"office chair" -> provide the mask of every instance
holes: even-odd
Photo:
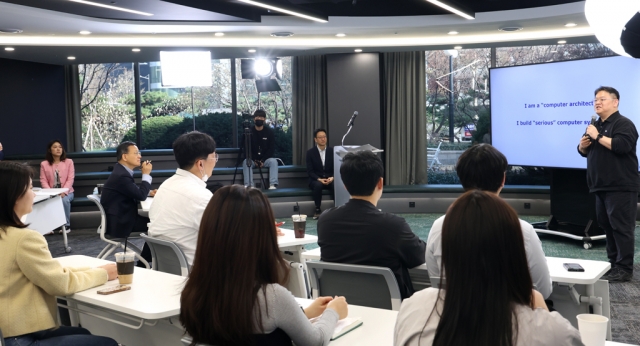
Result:
[[[446,284],[446,279],[442,277],[437,277],[433,276],[435,277],[430,277],[430,279],[431,287],[436,288],[440,288],[444,289]]]
[[[5,346],[5,343],[3,335],[1,329],[0,330],[0,346]]]
[[[190,274],[190,266],[184,253],[174,242],[151,237],[141,233],[141,238],[145,240],[150,249],[152,257],[152,269],[154,270],[181,276],[186,277]]]
[[[310,279],[313,300],[320,296],[344,296],[350,304],[398,311],[401,303],[401,296],[395,276],[389,268],[381,267],[334,263],[317,261],[308,261],[306,264]]]
[[[150,267],[147,261],[140,256],[141,250],[135,245],[124,238],[111,238],[105,235],[107,222],[106,219],[106,213],[100,202],[100,195],[87,195],[87,198],[91,201],[95,203],[99,210],[101,215],[101,223],[98,229],[98,232],[102,240],[108,244],[98,255],[97,258],[101,259],[105,259],[119,248],[124,249],[124,242],[127,241],[127,248],[133,250],[137,259],[143,262],[148,270]],[[127,239],[139,239],[139,236],[131,236]]]

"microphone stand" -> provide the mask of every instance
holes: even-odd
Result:
[[[354,124],[355,120],[355,118],[358,114],[357,110],[352,116],[348,124],[348,129],[347,131],[343,137],[341,143],[341,144],[344,148],[344,140],[346,137],[350,132]]]

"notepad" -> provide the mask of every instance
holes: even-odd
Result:
[[[344,335],[357,328],[363,324],[363,322],[359,316],[354,318],[346,318],[342,320],[338,321],[334,329],[334,333],[330,340],[334,340],[339,338]]]
[[[363,324],[363,323],[360,317],[355,317],[351,318],[347,318],[338,321],[334,329],[334,332],[330,340],[334,340],[346,334],[355,329]],[[320,317],[316,317],[309,320],[312,321],[310,322],[315,323]]]

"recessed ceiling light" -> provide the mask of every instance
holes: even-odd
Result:
[[[357,54],[358,53],[362,52],[362,49],[356,49],[354,50]]]
[[[523,29],[523,27],[519,26],[505,26],[507,27],[503,27],[499,28],[499,31],[508,32],[512,32],[519,31]]]
[[[21,33],[24,31],[20,29],[2,28],[0,28],[0,33],[4,33],[13,34]]]
[[[464,47],[460,46],[454,46],[454,49],[459,50],[460,50]]]
[[[215,35],[213,36],[221,37],[225,35],[225,33],[221,32],[217,32],[213,34]]]
[[[5,47],[5,51],[14,51],[15,49],[16,48],[10,47]]]
[[[100,3],[83,0],[68,0],[70,1],[83,4],[95,6],[110,9],[115,10],[132,13],[147,16],[154,16],[152,15],[154,14],[145,12],[133,10],[121,7],[113,6]]]
[[[133,47],[132,52],[139,52],[142,50],[138,48],[134,48]]]
[[[294,35],[294,33],[292,32],[273,32],[275,33],[271,33],[270,36],[275,37],[290,37]]]
[[[456,35],[460,32],[455,31],[451,31],[447,33],[450,35]]]
[[[343,33],[339,33],[334,36],[340,37],[344,37],[347,35]]]
[[[67,59],[70,60],[74,60],[77,59],[73,56],[68,56]]]
[[[470,20],[475,19],[475,13],[471,11],[467,10],[463,10],[458,8],[456,8],[451,4],[449,2],[449,4],[439,0],[426,0],[429,2],[444,9],[460,16],[466,19]]]
[[[563,26],[568,27],[574,27],[578,25],[575,23],[567,23]]]
[[[556,43],[561,44],[566,44],[566,40],[560,40]]]
[[[250,53],[254,53],[257,51],[254,49],[249,49],[248,52]]]
[[[324,18],[320,18],[316,16],[304,14],[299,12],[297,12],[280,7],[256,1],[250,0],[239,0],[239,1],[260,7],[279,12],[291,15],[310,20],[327,24],[328,20]]]
[[[84,35],[90,35],[91,33],[92,32],[85,30],[83,30],[79,32],[79,34]]]

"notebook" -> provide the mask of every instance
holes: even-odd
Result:
[[[356,317],[352,318],[346,318],[342,320],[338,321],[334,329],[334,332],[330,340],[335,340],[355,329],[362,325],[363,323],[360,317]],[[313,323],[315,323],[319,317],[317,317],[309,320]]]

